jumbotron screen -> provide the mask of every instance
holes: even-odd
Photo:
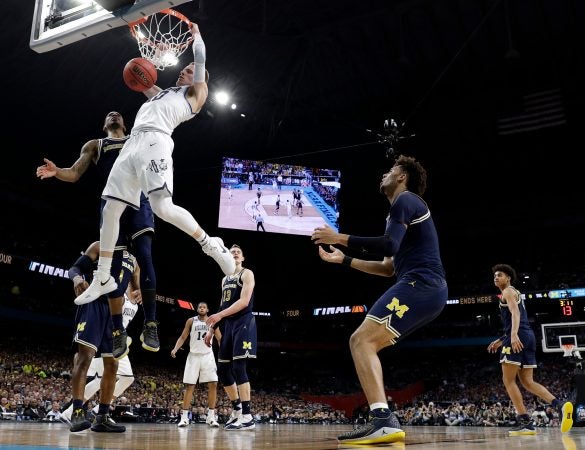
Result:
[[[339,170],[333,169],[312,168],[299,165],[247,160],[224,157],[222,164],[220,204],[218,226],[224,228],[274,233],[310,236],[315,228],[326,224],[337,231],[339,216],[338,194],[340,189],[341,174]]]

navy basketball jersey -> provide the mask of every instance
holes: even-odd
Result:
[[[521,297],[521,293],[517,289],[512,286],[509,287],[514,291],[516,296],[516,300],[515,300],[518,305],[520,316],[519,331],[526,331],[533,332],[529,322],[527,312],[524,301]],[[512,327],[512,316],[509,310],[507,303],[500,299],[499,304],[503,326],[505,332],[509,337]]]
[[[392,205],[387,219],[386,234],[388,234],[393,222],[408,226],[400,247],[394,256],[395,271],[398,279],[407,274],[417,273],[425,277],[436,278],[444,278],[445,274],[440,255],[438,236],[428,207],[425,201],[417,195],[406,190],[398,196]]]
[[[112,167],[120,152],[124,144],[130,136],[128,136],[121,138],[106,137],[98,140],[98,154],[95,162],[100,180],[105,187],[106,183]]]
[[[219,310],[222,311],[228,308],[241,297],[242,285],[241,277],[246,269],[244,267],[238,274],[226,276],[222,286],[222,296]],[[234,319],[242,317],[246,315],[251,315],[253,310],[254,293],[252,293],[248,306],[234,315],[227,317],[227,319]]]

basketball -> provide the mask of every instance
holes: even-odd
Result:
[[[149,61],[143,58],[139,57],[138,58],[134,58],[127,62],[123,70],[123,78],[126,85],[131,89],[138,92],[142,92],[152,87],[157,82],[157,72],[155,66]]]

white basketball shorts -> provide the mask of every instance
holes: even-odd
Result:
[[[140,206],[140,195],[143,191],[147,197],[153,192],[163,190],[172,196],[173,188],[173,164],[172,155],[174,143],[170,136],[161,132],[149,131],[143,131],[132,134],[123,147],[112,168],[102,195],[106,199],[115,199],[123,202],[138,210]]]
[[[88,377],[98,376],[101,378],[103,375],[104,370],[103,359],[101,358],[93,358],[87,373]],[[118,366],[117,375],[122,376],[133,376],[133,372],[131,364],[128,356],[126,356],[118,361]]]
[[[187,357],[184,373],[183,382],[186,384],[195,384],[199,381],[200,383],[213,382],[218,382],[217,369],[214,354],[213,352],[202,354],[190,353]]]

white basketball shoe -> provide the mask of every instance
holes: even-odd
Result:
[[[189,419],[184,417],[183,416],[177,426],[182,428],[184,427],[188,427],[189,425]]]
[[[218,264],[225,275],[230,275],[235,272],[236,264],[234,259],[229,250],[225,247],[222,239],[218,237],[209,237],[206,243],[201,247],[204,253],[213,258]]]
[[[117,288],[117,284],[111,274],[106,282],[102,282],[97,275],[97,271],[96,271],[93,278],[92,282],[88,288],[73,301],[77,305],[81,305],[89,303],[96,300],[101,296],[105,294],[109,293],[113,291]]]

